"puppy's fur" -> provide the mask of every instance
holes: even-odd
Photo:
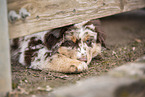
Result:
[[[80,23],[55,29],[50,30],[37,33],[23,37],[14,39],[11,40],[11,55],[12,61],[16,61],[21,64],[33,69],[48,70],[69,73],[75,73],[84,71],[88,69],[88,65],[94,57],[101,53],[101,46],[107,47],[105,45],[104,38],[104,34],[101,28],[101,25],[99,20],[90,20],[92,21],[87,21]]]

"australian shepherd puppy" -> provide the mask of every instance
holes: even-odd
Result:
[[[63,27],[37,33],[14,39],[11,40],[11,56],[12,62],[18,63],[24,66],[34,69],[46,70],[53,71],[68,73],[76,73],[84,71],[88,69],[88,66],[92,59],[93,58],[100,54],[102,46],[106,47],[105,45],[104,38],[104,34],[102,30],[101,25],[99,20],[92,20],[90,21],[86,21],[76,24]]]

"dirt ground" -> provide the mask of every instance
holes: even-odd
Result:
[[[106,39],[106,43],[110,50],[107,50],[103,51],[101,56],[99,56],[92,60],[91,64],[89,66],[89,70],[86,72],[81,73],[77,74],[66,74],[53,72],[45,71],[38,71],[26,68],[22,66],[16,65],[12,65],[12,80],[13,92],[8,96],[16,97],[20,96],[21,97],[27,96],[32,97],[35,95],[40,94],[42,95],[50,92],[59,87],[64,86],[75,83],[81,79],[89,78],[90,77],[94,76],[98,76],[112,69],[125,63],[134,61],[139,57],[145,54],[145,10],[140,10],[131,12],[128,13],[120,14],[108,17],[103,18],[101,19],[102,23],[102,26],[107,37]]]

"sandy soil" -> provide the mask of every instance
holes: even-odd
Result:
[[[116,15],[104,18],[101,19],[102,23],[102,26],[105,32],[107,37],[106,39],[106,43],[110,50],[107,50],[103,51],[101,56],[99,56],[92,60],[91,64],[89,66],[89,70],[86,72],[81,73],[77,74],[66,74],[53,72],[43,71],[38,71],[30,69],[28,69],[22,66],[16,65],[12,65],[12,71],[13,91],[10,96],[16,97],[20,96],[21,97],[39,94],[44,94],[48,93],[56,88],[60,87],[61,86],[65,86],[74,83],[76,83],[78,80],[88,78],[94,76],[98,76],[108,71],[113,68],[123,64],[129,62],[135,61],[136,59],[144,54],[145,54],[145,10],[140,10],[138,11],[133,11],[133,12]]]

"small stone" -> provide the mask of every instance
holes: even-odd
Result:
[[[37,90],[43,91],[47,91],[48,92],[52,90],[52,88],[51,87],[47,85],[46,87],[37,87]]]
[[[134,52],[135,48],[135,47],[133,47],[132,49]]]
[[[27,83],[29,82],[27,80],[23,80]]]

